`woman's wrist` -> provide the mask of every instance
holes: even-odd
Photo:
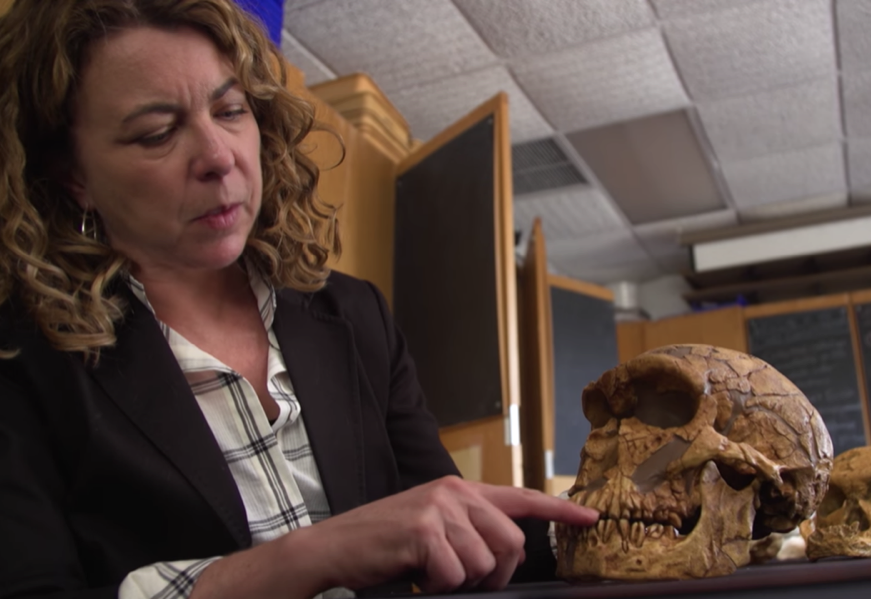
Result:
[[[218,599],[244,597],[248,599],[272,599],[279,596],[288,599],[308,599],[327,589],[337,585],[338,572],[332,570],[335,566],[334,558],[326,554],[326,548],[310,526],[287,533],[281,537],[253,548],[230,555],[213,563],[203,571],[193,589],[189,599]]]

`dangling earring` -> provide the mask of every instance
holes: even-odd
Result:
[[[83,210],[82,215],[82,219],[80,227],[80,232],[82,236],[88,237],[90,236],[94,241],[98,241],[97,228],[97,222],[96,217],[91,210]],[[92,222],[90,234],[88,236],[88,219],[89,215]]]

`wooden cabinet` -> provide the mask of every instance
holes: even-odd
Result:
[[[748,351],[747,338],[743,308],[737,306],[691,314],[653,321],[627,322],[617,324],[618,350],[620,361],[624,362],[645,351],[669,344],[692,343],[714,345],[744,352]]]
[[[321,170],[319,192],[324,200],[340,207],[339,224],[343,247],[342,257],[332,263],[335,269],[373,282],[392,303],[393,291],[393,256],[396,165],[407,156],[412,147],[408,125],[370,78],[363,74],[355,74],[312,87],[308,92],[316,106],[316,117],[342,139],[344,147],[330,131],[316,131],[306,140],[313,157]]]
[[[747,352],[747,341],[742,308],[737,306],[665,319],[647,323],[644,333],[646,349],[677,343],[695,343],[719,346],[743,352]]]

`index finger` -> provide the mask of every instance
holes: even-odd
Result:
[[[590,526],[598,520],[599,512],[591,508],[578,505],[571,501],[557,497],[551,496],[535,490],[514,487],[490,485],[479,483],[482,496],[508,516],[512,518],[534,518],[553,521],[578,526]]]

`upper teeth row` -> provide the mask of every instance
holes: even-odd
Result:
[[[679,535],[678,531],[674,526],[659,524],[658,523],[647,526],[641,521],[631,522],[627,519],[622,518],[618,520],[610,519],[601,519],[592,527],[580,530],[580,539],[592,543],[608,543],[615,531],[619,530],[623,543],[623,550],[627,550],[630,542],[638,548],[642,547],[646,537],[658,539],[664,536],[671,539],[677,539]]]
[[[575,499],[579,504],[594,508],[601,513],[615,519],[666,521],[673,526],[680,529],[682,525],[681,517],[676,513],[663,510],[656,510],[652,512],[642,507],[642,498],[635,493],[623,494],[608,492],[597,492],[589,494],[585,491],[581,491],[581,496]]]

